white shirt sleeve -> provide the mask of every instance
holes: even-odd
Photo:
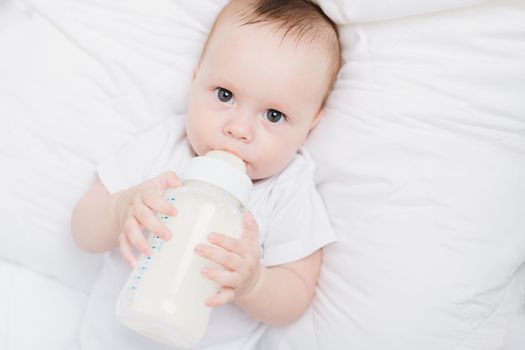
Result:
[[[276,182],[271,194],[272,205],[269,213],[267,234],[263,243],[263,261],[266,266],[273,266],[299,260],[309,255],[318,249],[336,240],[336,236],[330,222],[323,202],[315,186],[314,178],[315,164],[304,151],[297,157],[279,177]]]
[[[168,169],[176,170],[177,164],[169,160],[173,159],[176,154],[182,152],[176,148],[181,146],[180,141],[184,132],[184,120],[180,117],[174,117],[159,125],[140,135],[124,146],[115,154],[105,161],[97,166],[97,172],[101,181],[109,192],[113,193],[134,186],[143,182],[153,176],[155,176]]]

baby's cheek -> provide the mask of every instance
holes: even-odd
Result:
[[[271,154],[263,160],[262,159],[258,162],[254,164],[248,166],[248,174],[252,180],[256,180],[268,178],[273,176],[281,172],[288,164],[292,157],[286,157],[282,154],[276,154]]]

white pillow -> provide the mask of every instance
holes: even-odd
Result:
[[[345,62],[326,109],[326,118],[321,122],[307,146],[319,165],[319,187],[339,238],[337,244],[326,248],[317,296],[311,319],[303,319],[293,326],[272,329],[263,342],[263,349],[312,349],[312,342],[320,349],[393,349],[408,350],[525,349],[525,283],[522,276],[521,285],[515,272],[525,260],[525,124],[525,2],[498,1],[456,10],[389,21],[342,27]],[[305,337],[308,327],[315,328],[316,338]]]
[[[442,13],[342,28],[345,64],[327,107],[327,115],[307,145],[319,162],[319,186],[341,241],[327,249],[316,300],[303,318],[293,326],[272,328],[260,344],[261,349],[444,349],[500,349],[507,330],[523,330],[523,320],[513,314],[521,301],[517,280],[512,275],[525,252],[522,212],[525,190],[519,181],[524,176],[523,105],[518,98],[523,95],[523,6],[522,2],[506,0]],[[87,292],[101,262],[95,257],[80,253],[73,245],[69,231],[70,209],[94,179],[94,166],[132,137],[176,112],[184,111],[191,71],[211,22],[226,0],[187,1],[157,0],[48,0],[16,2],[0,1],[0,158],[2,173],[0,210],[4,226],[0,257],[53,279],[52,283],[24,272],[18,275],[39,287],[46,299],[56,302],[58,313],[43,306],[18,310],[18,326],[38,313],[65,326],[62,340],[56,332],[49,340],[39,337],[27,349],[66,344],[71,338],[71,325],[75,323],[74,300],[83,305],[75,290]],[[446,9],[434,2],[432,7],[410,7],[410,14]],[[1,313],[0,325],[10,323],[9,315]],[[395,10],[396,16],[409,14],[404,6]],[[55,286],[57,282],[71,288],[67,291]],[[363,15],[375,9],[362,7]],[[62,315],[72,315],[67,325]],[[51,298],[56,292],[65,298]]]
[[[484,2],[488,0],[428,0],[424,1],[418,0],[392,0],[388,1],[380,0],[317,0],[316,2],[323,8],[324,12],[334,20],[337,24],[344,24],[364,22],[388,20],[411,16],[424,14],[463,7]]]
[[[52,278],[47,277],[42,274],[32,271],[0,259],[0,274],[2,281],[0,291],[0,349],[5,350],[46,350],[69,349],[70,344],[75,344],[87,297],[84,293],[74,288],[70,288]]]

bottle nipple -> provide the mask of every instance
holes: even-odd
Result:
[[[246,167],[244,162],[242,159],[231,153],[226,151],[216,150],[212,150],[214,151],[209,151],[206,155],[206,157],[210,157],[216,159],[226,162],[240,170],[244,172],[246,171]]]
[[[249,203],[250,195],[253,184],[250,178],[246,173],[246,166],[243,160],[230,152],[224,151],[214,150],[209,152],[204,156],[193,157],[184,168],[181,173],[181,178],[185,180],[192,180],[204,182],[216,186],[225,191],[231,194],[241,202],[245,208]]]

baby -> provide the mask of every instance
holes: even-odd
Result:
[[[134,247],[148,256],[151,252],[144,235],[145,230],[153,232],[165,240],[170,240],[170,233],[155,213],[176,216],[176,209],[162,198],[166,188],[183,185],[172,170],[181,169],[192,156],[205,154],[211,150],[228,150],[243,159],[254,185],[243,236],[237,240],[216,232],[209,236],[209,243],[195,246],[195,253],[220,264],[225,268],[202,270],[202,277],[216,281],[221,287],[219,293],[203,301],[214,309],[206,335],[199,346],[209,349],[243,349],[254,344],[268,324],[281,325],[295,321],[305,312],[313,297],[320,269],[322,247],[336,239],[314,184],[314,163],[301,145],[323,115],[323,106],[340,66],[340,49],[336,27],[315,4],[304,0],[231,0],[219,14],[209,35],[200,59],[194,70],[186,116],[173,119],[141,136],[113,158],[98,167],[98,180],[75,207],[72,226],[75,243],[87,252],[106,252],[104,266],[91,294],[81,333],[81,349],[165,349],[169,347],[137,335],[118,322],[114,313],[115,301],[130,272],[130,265],[135,265]]]

